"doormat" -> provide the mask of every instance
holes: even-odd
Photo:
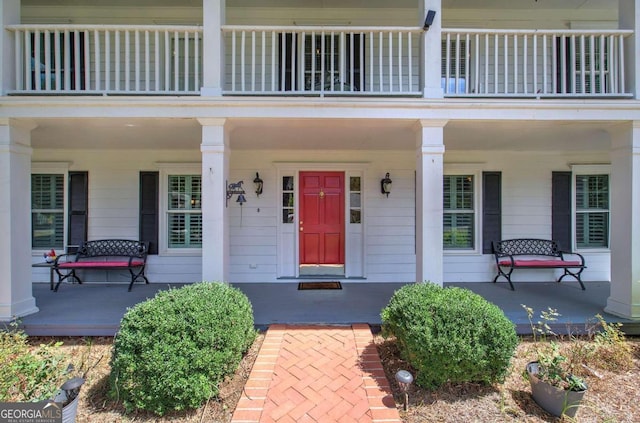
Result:
[[[314,290],[335,289],[342,289],[341,283],[338,281],[328,281],[326,282],[299,282],[298,286],[298,290]]]

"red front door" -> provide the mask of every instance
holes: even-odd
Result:
[[[345,228],[344,215],[344,172],[300,172],[300,218],[299,222],[300,246],[300,265],[344,265],[344,232]]]

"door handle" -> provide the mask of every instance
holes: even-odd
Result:
[[[299,230],[302,231],[303,231],[303,227],[301,226]]]

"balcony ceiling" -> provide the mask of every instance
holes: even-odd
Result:
[[[230,119],[232,150],[264,149],[333,150],[345,149],[350,150],[413,150],[415,146],[415,120],[329,119]],[[38,126],[32,131],[32,147],[37,148],[71,149],[78,148],[91,150],[112,149],[126,150],[135,149],[199,149],[201,141],[201,126],[196,119],[39,119],[35,122]],[[446,151],[481,150],[519,151],[593,151],[608,154],[610,147],[610,131],[614,131],[619,123],[606,122],[538,121],[450,121],[444,129]]]
[[[612,0],[521,0],[517,1],[511,0],[442,0],[443,9],[530,9],[534,7],[546,9],[612,9]],[[332,8],[418,8],[418,0],[395,0],[391,2],[387,0],[307,0],[303,1],[295,0],[226,0],[227,7],[251,7]],[[54,6],[59,5],[94,6],[143,6],[147,5],[157,7],[202,7],[202,0],[65,0],[22,0],[22,4],[26,6]]]

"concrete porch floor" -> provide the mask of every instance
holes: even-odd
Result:
[[[324,324],[345,325],[353,323],[369,323],[375,327],[381,323],[380,312],[395,291],[405,284],[398,283],[342,282],[342,290],[297,290],[297,282],[277,283],[243,283],[233,284],[247,295],[253,306],[255,323],[260,329],[272,324]],[[40,311],[32,315],[23,317],[20,321],[27,334],[34,336],[112,336],[117,332],[121,318],[128,308],[155,295],[160,290],[182,286],[182,284],[136,284],[131,292],[127,292],[127,284],[62,284],[57,293],[50,290],[48,284],[34,283],[33,293]],[[608,322],[622,322],[628,334],[640,334],[640,321],[631,321],[603,313],[609,293],[609,282],[586,282],[587,291],[582,291],[577,283],[565,282],[559,284],[554,282],[528,283],[515,283],[516,291],[511,291],[507,283],[467,283],[445,284],[470,289],[500,307],[508,318],[514,322],[520,334],[531,333],[526,314],[521,304],[534,308],[537,315],[548,307],[554,308],[562,315],[556,326],[557,331],[566,332],[569,324],[574,331],[584,329],[586,323],[593,321],[596,314],[601,313]]]

